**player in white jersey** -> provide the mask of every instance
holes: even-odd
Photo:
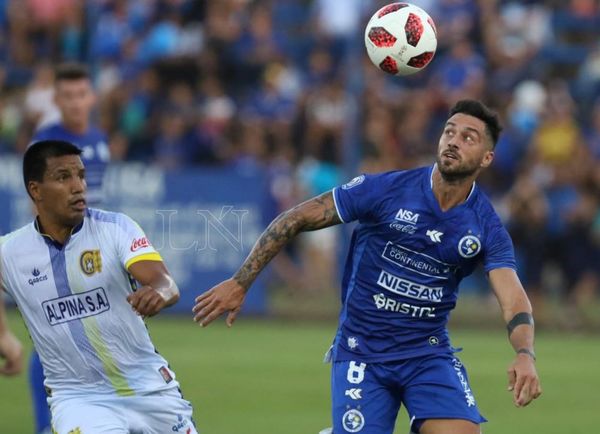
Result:
[[[87,208],[85,198],[86,186],[79,148],[67,142],[48,140],[35,143],[25,153],[23,167],[25,185],[38,213],[35,221],[0,239],[0,269],[2,286],[16,301],[42,362],[49,396],[53,428],[57,434],[154,433],[179,432],[189,434],[197,433],[192,418],[192,407],[180,394],[179,385],[166,360],[155,351],[142,317],[154,315],[179,299],[179,291],[160,257],[138,225],[126,215]]]

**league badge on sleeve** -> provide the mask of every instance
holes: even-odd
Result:
[[[346,184],[342,185],[342,189],[347,190],[359,185],[365,180],[365,175],[361,175],[354,178]]]
[[[472,235],[466,235],[459,240],[458,246],[458,250],[460,255],[465,258],[472,258],[480,252],[481,248],[481,241],[476,236]]]

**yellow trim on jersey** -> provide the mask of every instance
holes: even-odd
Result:
[[[163,260],[159,253],[155,252],[151,253],[147,253],[136,256],[130,259],[126,262],[125,267],[127,270],[131,267],[130,266],[137,262],[146,260],[150,261],[154,261],[163,262]]]

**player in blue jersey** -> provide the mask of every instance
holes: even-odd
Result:
[[[96,97],[88,70],[82,65],[75,63],[67,63],[57,67],[55,79],[55,93],[54,100],[61,113],[61,121],[38,130],[33,136],[32,142],[43,140],[63,140],[74,144],[82,150],[81,158],[85,166],[88,186],[89,204],[93,206],[101,202],[102,198],[102,183],[105,171],[110,159],[110,154],[106,135],[91,122],[91,114],[96,102]]]
[[[46,140],[34,143],[25,152],[23,164],[24,183],[37,211],[34,221],[0,238],[0,289],[8,292],[16,302],[42,362],[46,376],[45,383],[52,415],[52,432],[57,434],[80,433],[98,434],[119,433],[163,434],[169,432],[196,434],[191,404],[182,397],[176,377],[168,362],[156,351],[142,317],[155,315],[179,300],[179,291],[160,256],[137,223],[125,215],[87,207],[85,169],[80,157],[81,149],[65,141]]]
[[[22,345],[18,339],[13,334],[8,327],[6,319],[4,301],[0,294],[0,360],[5,359],[4,364],[0,366],[0,375],[10,376],[20,373],[23,367],[23,352]]]
[[[86,179],[88,187],[88,203],[93,206],[98,206],[102,200],[102,184],[105,171],[110,158],[106,135],[91,123],[91,114],[96,102],[96,97],[88,70],[82,65],[75,63],[66,63],[57,67],[55,75],[55,93],[54,100],[61,114],[61,121],[38,130],[32,138],[32,143],[43,140],[63,140],[74,144],[82,150],[81,158],[86,168]],[[36,433],[46,433],[50,431],[50,415],[46,401],[46,392],[43,385],[44,377],[41,363],[35,350],[30,358],[29,375],[34,412],[36,423]]]
[[[478,434],[484,418],[479,412],[464,368],[449,340],[447,325],[450,312],[456,305],[459,283],[481,262],[500,305],[516,355],[509,369],[509,385],[516,407],[525,406],[542,393],[534,362],[534,331],[531,305],[516,274],[512,242],[487,198],[474,183],[479,174],[493,162],[495,145],[501,130],[497,116],[478,101],[462,100],[452,108],[439,142],[435,164],[429,167],[356,177],[347,184],[305,202],[281,214],[265,230],[236,274],[197,297],[194,320],[204,326],[228,311],[227,324],[231,326],[240,310],[247,291],[262,269],[298,233],[354,221],[359,222],[353,233],[342,282],[342,305],[338,330],[331,349],[332,369],[332,413],[334,433],[388,434],[393,432],[398,411],[402,403],[410,416],[410,427],[413,432],[424,434]]]

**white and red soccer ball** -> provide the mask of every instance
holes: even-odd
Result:
[[[429,64],[435,53],[437,46],[437,34],[435,25],[432,19],[423,9],[408,3],[399,2],[390,4],[379,9],[371,18],[366,26],[364,38],[367,51],[369,58],[378,68],[392,75],[409,75],[419,71]]]

